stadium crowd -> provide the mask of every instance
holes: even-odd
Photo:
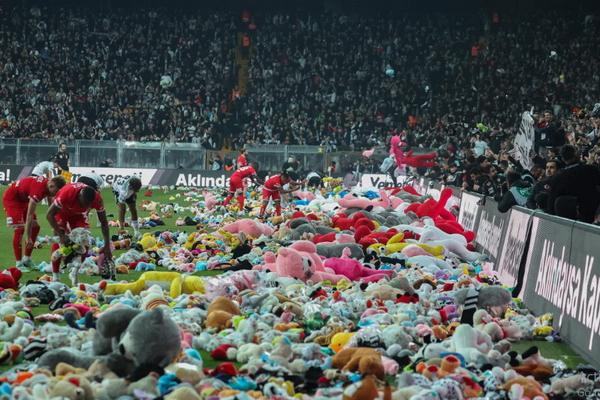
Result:
[[[235,19],[232,15],[218,14],[206,16],[172,12],[165,16],[154,11],[104,13],[49,7],[26,9],[16,8],[0,14],[0,44],[4,50],[0,54],[0,136],[5,138],[18,137],[74,139],[118,139],[152,141],[174,140],[215,142],[220,133],[222,115],[226,109],[228,92],[234,78],[233,64],[235,44]]]
[[[8,51],[0,52],[0,137],[198,142],[208,149],[220,149],[225,143],[237,149],[256,144],[301,144],[322,146],[328,151],[385,148],[391,136],[400,133],[409,146],[438,150],[438,166],[421,173],[498,199],[504,208],[523,203],[555,212],[544,196],[551,171],[569,164],[569,154],[591,167],[588,184],[598,171],[600,106],[593,107],[600,100],[599,27],[594,17],[551,11],[515,16],[490,15],[485,21],[479,16],[418,15],[386,16],[326,14],[265,14],[252,17],[250,64],[247,93],[237,96],[236,39],[240,29],[239,15],[220,13],[206,15],[172,10],[88,12],[73,9],[37,8],[16,8],[0,14],[0,45]],[[534,168],[523,172],[509,154],[522,111],[534,108],[536,136]],[[341,165],[341,169],[373,170],[381,160],[364,158],[359,165]],[[530,186],[534,195],[514,189]],[[565,144],[576,145],[576,149],[560,151]],[[213,168],[223,167],[218,159]]]

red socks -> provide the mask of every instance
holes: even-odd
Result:
[[[240,211],[243,211],[244,207],[245,198],[243,194],[237,197],[237,199]]]
[[[36,224],[32,226],[32,235],[31,237],[32,243],[27,245],[26,244],[24,256],[30,257],[32,253],[36,240],[40,231],[40,226]]]
[[[22,257],[22,241],[24,234],[24,227],[18,227],[14,229],[13,242],[13,249],[16,261],[20,261]]]
[[[259,214],[260,217],[263,217],[265,213],[267,204],[263,203],[261,206]]]
[[[229,204],[233,197],[233,194],[229,194],[225,199],[223,203],[224,206],[227,206]]]
[[[52,272],[58,274],[60,271],[60,260],[55,260],[57,261],[52,261]],[[57,243],[53,243],[51,247],[52,254],[53,253],[60,248],[60,245]]]
[[[275,205],[275,212],[277,216],[280,216],[281,214],[281,204],[278,202],[276,202]]]

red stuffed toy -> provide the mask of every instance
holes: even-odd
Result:
[[[435,159],[437,156],[436,152],[418,155],[413,155],[413,152],[404,153],[402,149],[403,143],[398,135],[391,137],[391,143],[390,154],[394,155],[398,168],[401,168],[406,165],[417,168],[430,168],[436,165]]]
[[[0,291],[7,289],[11,289],[15,290],[18,289],[20,279],[22,275],[21,271],[15,267],[10,267],[0,273]]]

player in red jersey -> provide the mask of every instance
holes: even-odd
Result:
[[[7,225],[14,229],[13,242],[13,249],[18,268],[27,268],[32,267],[31,256],[36,239],[39,233],[40,229],[35,212],[37,204],[47,197],[53,197],[65,184],[65,179],[61,176],[55,177],[49,180],[44,176],[29,176],[11,184],[5,192],[3,196],[3,205],[7,219]],[[26,232],[27,237],[25,251],[23,255],[22,238]]]
[[[240,154],[237,159],[237,166],[238,170],[240,168],[248,165],[247,156],[246,158],[247,152],[247,150],[246,149],[242,149],[240,152]]]
[[[228,205],[234,196],[237,196],[237,200],[239,207],[240,211],[242,211],[244,207],[244,186],[243,182],[246,178],[250,179],[253,183],[260,183],[257,176],[258,166],[256,163],[252,163],[252,165],[245,166],[237,169],[231,176],[230,181],[228,192],[229,192],[226,198],[223,203],[224,207]]]
[[[297,183],[295,177],[291,173],[283,172],[283,173],[270,177],[264,184],[262,194],[262,203],[258,218],[263,218],[268,204],[271,199],[273,200],[275,208],[275,214],[280,217],[281,213],[281,194],[290,193],[298,189],[299,183]],[[284,190],[285,184],[290,186],[288,190]]]
[[[108,222],[100,193],[93,188],[83,183],[72,183],[64,186],[57,194],[47,213],[47,219],[56,234],[60,237],[60,243],[64,245],[68,243],[68,238],[67,234],[73,229],[78,228],[89,228],[88,217],[89,212],[92,208],[96,210],[101,227],[102,234],[105,244],[103,251],[106,260],[112,260]],[[53,273],[53,279],[58,281],[60,269],[60,261],[53,261],[52,265]],[[52,253],[61,246],[55,242],[52,246]]]
[[[286,172],[281,174],[273,176],[266,180],[263,187],[262,194],[262,203],[261,208],[259,214],[259,218],[263,218],[268,204],[270,199],[272,199],[274,203],[276,215],[281,215],[281,193],[283,190],[284,185],[290,182],[290,179]]]

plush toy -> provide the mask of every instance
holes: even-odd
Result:
[[[454,296],[456,305],[463,305],[461,323],[473,324],[473,318],[475,311],[479,308],[485,309],[493,315],[501,315],[505,310],[507,306],[512,300],[511,294],[505,289],[499,286],[483,286],[478,288],[471,287],[462,289],[456,292]]]
[[[364,379],[345,388],[343,393],[342,400],[375,400],[379,398],[379,392],[376,385],[375,381],[371,375],[367,375]]]
[[[224,225],[223,228],[226,231],[230,233],[237,233],[244,232],[246,235],[256,239],[260,237],[261,235],[270,236],[274,233],[273,229],[267,225],[257,221],[249,219],[241,219],[234,222]]]
[[[380,379],[384,378],[385,374],[381,356],[375,349],[361,347],[345,348],[334,355],[332,359],[332,367],[342,370],[359,372],[364,376],[373,375]]]
[[[69,244],[61,247],[53,252],[52,257],[53,262],[58,261],[63,263],[65,269],[69,270],[69,276],[74,287],[78,282],[78,276],[79,270],[84,260],[86,254],[91,244],[92,236],[88,229],[82,228],[75,228],[68,234]]]
[[[219,296],[212,301],[207,310],[207,315],[205,323],[206,328],[213,329],[220,331],[224,329],[229,328],[233,325],[232,318],[237,315],[241,314],[238,306],[231,300],[223,296]]]
[[[364,258],[364,253],[363,248],[361,245],[354,243],[327,243],[325,244],[317,244],[317,253],[321,256],[328,258],[337,257],[341,257],[345,249],[350,249],[350,257],[359,260]]]
[[[492,340],[486,333],[478,331],[471,326],[466,324],[461,324],[456,329],[452,338],[453,350],[462,355],[468,362],[472,362],[481,365],[487,362],[486,356],[492,348]]]
[[[350,332],[341,332],[334,334],[329,345],[329,348],[336,353],[340,352],[346,345],[350,341],[354,334]]]
[[[584,374],[580,373],[580,374],[571,375],[571,376],[557,378],[552,381],[551,388],[551,392],[556,395],[568,395],[572,393],[576,393],[582,389],[587,388],[593,386],[594,382],[587,378]]]
[[[430,168],[436,165],[435,160],[437,154],[436,152],[417,155],[414,155],[412,151],[404,153],[402,149],[403,143],[400,136],[394,135],[390,141],[390,152],[394,157],[398,168],[403,168],[406,166],[417,168]]]
[[[507,381],[502,385],[502,389],[508,392],[512,390],[514,386],[518,386],[520,392],[517,398],[522,399],[520,398],[526,397],[530,399],[535,399],[548,400],[547,396],[544,392],[541,384],[531,377],[527,378],[526,377],[518,376]]]
[[[82,375],[70,374],[61,379],[57,379],[50,381],[47,390],[47,396],[52,399],[56,398],[74,400],[93,400],[95,397],[90,382]]]
[[[10,267],[0,273],[0,291],[7,289],[11,289],[15,290],[18,289],[19,281],[22,275],[21,271],[15,267]]]
[[[198,276],[189,275],[185,275],[178,272],[154,271],[143,273],[136,281],[127,283],[111,283],[107,284],[103,294],[108,295],[117,295],[130,291],[134,294],[138,294],[154,285],[157,285],[164,289],[169,291],[169,296],[175,298],[183,294],[204,293],[204,282],[202,278]]]
[[[375,270],[365,267],[361,263],[354,259],[350,258],[351,252],[347,247],[343,252],[342,257],[338,258],[329,258],[323,262],[324,267],[332,269],[337,274],[345,276],[353,281],[375,282],[390,276],[393,274],[393,271],[387,270]]]
[[[37,363],[39,367],[54,370],[59,363],[64,362],[78,368],[89,368],[94,362],[98,360],[105,364],[114,373],[121,377],[125,377],[134,382],[147,375],[149,371],[160,369],[165,367],[175,359],[181,350],[181,343],[180,330],[173,320],[159,308],[148,311],[142,311],[124,306],[116,306],[100,314],[96,324],[96,330],[92,341],[93,356],[72,349],[62,348],[48,351],[40,357]]]

